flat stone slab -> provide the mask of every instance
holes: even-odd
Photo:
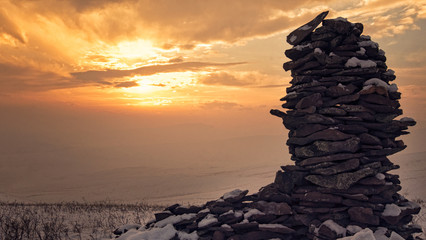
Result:
[[[312,20],[304,25],[291,32],[287,37],[287,42],[292,45],[296,45],[303,41],[324,19],[327,15],[329,11],[325,11],[320,14]]]

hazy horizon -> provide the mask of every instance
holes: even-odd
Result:
[[[396,82],[402,95],[401,104],[405,117],[413,117],[418,125],[409,129],[412,134],[402,137],[408,148],[391,159],[401,165],[402,189],[410,196],[426,199],[425,193],[416,189],[424,182],[426,126],[426,49],[423,41],[426,37],[426,1],[324,1],[320,3],[308,1],[209,1],[165,1],[132,0],[84,1],[79,0],[59,1],[5,1],[0,8],[0,76],[0,199],[30,201],[99,200],[135,201],[139,200],[162,201],[201,201],[219,197],[223,192],[237,188],[249,188],[252,193],[271,181],[281,165],[291,164],[286,144],[287,132],[279,119],[268,114],[270,109],[278,108],[291,78],[282,68],[282,63],[289,60],[282,53],[291,46],[284,41],[289,32],[305,23],[324,10],[330,10],[328,18],[345,17],[350,21],[364,23],[364,34],[371,36],[386,53],[388,67],[396,71]]]

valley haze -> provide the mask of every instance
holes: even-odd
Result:
[[[152,1],[148,0],[104,1],[53,1],[4,0],[0,7],[0,128],[0,200],[26,202],[99,201],[173,203],[201,203],[218,197],[234,188],[249,189],[252,194],[273,181],[275,173],[283,165],[292,164],[286,144],[287,132],[279,119],[269,115],[269,109],[280,108],[280,100],[291,78],[281,67],[286,60],[283,51],[291,47],[284,40],[290,31],[306,22],[322,11],[329,10],[329,18],[344,17],[353,22],[361,22],[365,25],[364,33],[372,36],[386,52],[388,66],[396,72],[396,82],[402,95],[401,104],[405,117],[413,117],[418,124],[410,129],[411,134],[401,138],[408,147],[390,159],[402,167],[394,172],[399,174],[402,184],[401,193],[411,199],[426,199],[426,149],[426,96],[426,49],[423,41],[426,37],[426,1],[310,1],[201,1]]]

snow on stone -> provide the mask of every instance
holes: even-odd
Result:
[[[295,49],[299,51],[301,51],[306,48],[312,48],[312,47],[311,43],[307,43],[309,44],[301,45],[297,45],[293,47]]]
[[[339,56],[335,54],[336,53],[331,52],[330,51],[329,56],[332,57]]]
[[[390,92],[396,92],[398,89],[397,85],[395,84],[388,85],[387,83],[380,79],[376,78],[372,78],[364,82],[364,86],[370,85],[374,85],[383,87],[389,91]]]
[[[379,44],[373,41],[369,40],[368,41],[364,41],[358,42],[358,46],[362,47],[366,47],[377,48],[379,47]]]
[[[291,43],[292,41],[292,43],[296,41],[297,37],[298,36],[295,35],[291,36],[290,41]]]
[[[306,25],[299,27],[299,30],[304,30],[302,31],[309,30],[311,27],[309,25]]]
[[[177,233],[176,229],[174,228],[172,224],[168,224],[163,228],[154,228],[149,231],[142,231],[144,232],[138,231],[133,229],[127,232],[120,236],[117,240],[156,240],[160,239],[165,240],[169,240],[173,238]]]
[[[371,229],[367,228],[361,231],[357,232],[354,236],[345,237],[341,238],[336,239],[338,240],[376,240],[373,233]]]
[[[240,222],[242,223],[248,223],[250,222],[246,219],[245,219]]]
[[[230,210],[226,212],[221,214],[220,216],[231,214],[234,214],[234,210],[230,209],[232,210]]]
[[[342,236],[346,236],[346,228],[344,228],[330,219],[330,220],[325,221],[323,224],[333,231],[338,235]]]
[[[366,51],[366,49],[362,47],[361,46],[360,50],[356,51],[356,53],[361,55],[365,55]]]
[[[384,180],[385,179],[385,175],[382,173],[377,173],[375,176],[376,178],[380,180]]]
[[[287,93],[287,96],[295,95],[298,94],[294,91]]]
[[[250,209],[249,211],[244,214],[244,219],[247,219],[254,215],[264,215],[266,214],[262,212],[257,209]]]
[[[280,224],[259,224],[259,228],[271,229],[278,228],[287,229],[287,227]]]
[[[206,213],[210,212],[210,209],[206,208],[198,212],[201,213]]]
[[[154,227],[158,227],[161,228],[169,224],[174,224],[180,222],[184,220],[189,220],[197,216],[195,215],[197,214],[193,213],[191,214],[184,214],[176,216],[170,216],[167,218],[160,221],[156,223],[155,223]]]
[[[378,227],[376,231],[374,232],[374,236],[376,239],[377,240],[388,240],[388,238],[385,234],[387,233],[388,229],[384,227]]]
[[[356,225],[348,225],[346,228],[349,233],[354,234],[362,230],[362,228]]]
[[[401,209],[396,205],[392,203],[393,204],[386,204],[385,208],[382,214],[384,216],[399,216],[401,213]]]
[[[207,226],[213,223],[219,222],[218,221],[218,219],[212,214],[208,214],[205,218],[198,223],[198,228],[202,228]]]
[[[373,61],[371,60],[361,60],[355,57],[352,57],[346,62],[345,67],[356,67],[358,66],[362,68],[375,67],[378,65]]]
[[[116,231],[119,231],[123,233],[124,232],[126,232],[131,229],[138,229],[142,226],[139,224],[127,224],[123,225],[116,229]]]
[[[404,240],[404,238],[400,236],[400,235],[395,232],[392,232],[390,238],[389,236],[389,240]]]
[[[230,225],[226,224],[222,224],[221,227],[223,228],[232,229]]]
[[[337,86],[337,87],[345,89],[345,86],[343,84],[339,83]]]
[[[322,50],[319,48],[315,48],[314,51],[314,53],[321,54],[322,54]]]
[[[230,192],[228,192],[223,195],[223,199],[226,200],[232,198],[238,197],[243,191],[244,190],[236,189]]]
[[[243,216],[243,212],[241,211],[235,211],[234,216],[237,218],[239,218]]]
[[[180,232],[179,230],[178,235],[179,239],[182,240],[198,240],[199,238],[199,237],[196,231],[195,231],[191,233]]]

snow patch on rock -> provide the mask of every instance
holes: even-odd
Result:
[[[346,62],[345,67],[356,67],[358,66],[362,68],[376,67],[377,65],[374,61],[370,60],[361,60],[355,57],[352,57]]]
[[[395,204],[386,204],[385,208],[382,214],[384,216],[399,216],[401,214],[401,210],[400,207],[399,207]]]

